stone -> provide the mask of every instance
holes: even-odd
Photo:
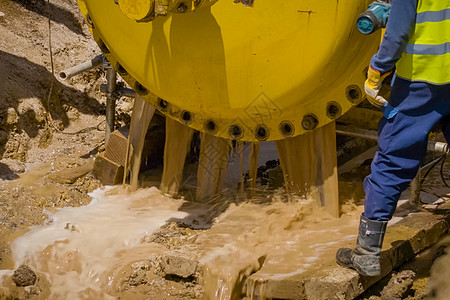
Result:
[[[269,188],[279,188],[283,186],[284,185],[284,181],[283,172],[280,166],[276,166],[275,168],[268,169],[267,172],[268,178],[268,182]]]
[[[404,299],[408,294],[413,284],[416,273],[410,270],[406,270],[396,274],[392,276],[387,285],[381,292],[381,300],[397,300]]]
[[[4,17],[5,15],[5,13],[1,12],[0,13],[0,17]]]
[[[162,258],[161,265],[162,270],[164,274],[169,275],[173,275],[185,278],[189,277],[194,276],[197,270],[198,262],[195,258],[189,256],[185,253],[174,251],[170,251],[172,252],[165,253]]]
[[[84,176],[89,173],[92,169],[93,167],[92,163],[88,163],[88,164],[71,168],[67,168],[63,170],[55,172],[49,175],[49,179],[55,182],[65,184],[72,184],[78,179]]]
[[[132,273],[129,278],[129,285],[134,286],[145,284],[148,282],[146,275],[147,271],[151,268],[147,262],[136,262],[131,265],[132,269]]]
[[[19,118],[17,111],[13,108],[11,107],[7,109],[6,124],[8,125],[12,125],[17,123]]]
[[[21,265],[15,270],[13,274],[12,279],[16,286],[21,287],[30,286],[35,284],[37,279],[37,275],[35,273],[32,269],[25,265]]]

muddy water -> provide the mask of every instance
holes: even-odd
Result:
[[[244,286],[248,290],[247,295],[256,295],[263,296],[265,291],[261,285],[269,279],[280,280],[302,275],[310,269],[323,267],[327,264],[334,263],[334,257],[337,249],[342,246],[353,246],[355,240],[360,209],[356,209],[339,219],[334,218],[328,215],[324,207],[318,207],[316,202],[311,199],[293,198],[288,202],[281,201],[278,195],[263,205],[249,202],[238,205],[230,205],[227,211],[217,218],[216,222],[212,228],[198,237],[197,241],[204,253],[201,262],[204,268],[205,275],[204,282],[206,299],[238,299]],[[256,278],[248,281],[251,276]]]
[[[250,147],[249,162],[249,169],[250,192],[249,196],[253,195],[251,193],[252,190],[256,189],[256,184],[258,165],[258,157],[260,148],[260,144],[261,143],[257,142],[255,143],[251,143]]]
[[[310,133],[292,138],[281,140],[276,142],[280,160],[280,164],[283,170],[286,188],[289,193],[300,195],[308,195],[317,201],[321,206],[325,206],[330,214],[336,217],[339,217],[339,200],[337,170],[336,140],[335,123],[331,123]]]
[[[163,253],[167,249],[144,240],[169,220],[182,220],[187,223],[201,215],[217,215],[211,228],[199,233],[194,243],[177,249],[188,254],[194,251],[199,258],[202,275],[198,280],[204,287],[204,299],[239,299],[249,277],[258,272],[258,283],[271,278],[284,278],[300,274],[324,261],[330,261],[334,255],[336,248],[344,242],[354,243],[359,211],[355,210],[347,216],[340,219],[329,217],[313,200],[296,198],[288,202],[282,201],[280,194],[261,203],[244,202],[238,205],[222,200],[228,206],[224,211],[210,204],[189,204],[163,196],[157,188],[141,189],[135,192],[128,192],[120,188],[97,189],[92,195],[93,199],[89,205],[77,208],[64,208],[53,214],[48,212],[50,221],[43,226],[32,228],[30,232],[15,240],[11,247],[16,267],[24,262],[50,283],[49,299],[108,299],[126,292],[127,277],[123,278],[123,270],[134,262],[148,260],[152,253]],[[257,288],[264,292],[260,285],[256,283],[246,288]],[[5,271],[4,282],[12,271]]]
[[[166,119],[166,135],[164,153],[164,160],[163,173],[160,188],[162,192],[173,196],[177,196],[182,181],[182,177],[187,153],[189,149],[193,134],[193,129],[190,128],[168,117]]]
[[[197,176],[197,187],[196,200],[206,200],[218,194],[227,174],[231,145],[230,141],[207,134],[203,133],[201,135],[200,153]]]
[[[138,187],[138,179],[142,156],[142,152],[144,147],[147,130],[156,108],[140,96],[138,94],[135,99],[130,127],[126,158],[125,173],[125,178],[127,177],[128,169],[131,169],[130,182],[131,188],[135,191]]]
[[[15,240],[12,245],[13,258],[17,266],[21,264],[27,264],[48,280],[51,286],[49,299],[105,299],[112,298],[107,294],[115,294],[120,290],[120,286],[116,279],[118,271],[124,266],[134,261],[146,259],[152,251],[151,246],[142,247],[142,238],[155,231],[172,218],[184,218],[187,214],[177,210],[184,202],[165,197],[155,188],[143,189],[134,193],[130,193],[118,188],[97,190],[92,194],[93,200],[89,205],[77,208],[64,208],[53,214],[49,213],[49,221],[44,226],[32,228],[29,232]],[[10,275],[12,271],[3,271],[3,277]]]
[[[281,197],[269,198],[265,201],[258,200],[258,204],[246,203],[236,206],[227,199],[214,198],[221,205],[205,206],[195,212],[200,215],[217,214],[212,228],[199,235],[195,245],[203,272],[199,279],[204,286],[206,299],[238,299],[248,278],[257,271],[264,270],[263,276],[282,278],[302,273],[325,253],[334,255],[337,236],[342,240],[353,238],[359,213],[352,215],[350,226],[344,227],[339,219],[330,218],[316,203],[337,205],[337,191],[336,164],[331,155],[335,152],[334,135],[334,126],[329,126],[307,136],[277,143],[289,193],[295,190],[309,196],[299,199],[293,192],[289,202],[280,201]],[[54,214],[49,213],[51,221],[43,227],[33,228],[30,232],[15,240],[12,246],[16,265],[27,264],[47,279],[50,285],[50,299],[106,299],[121,293],[124,284],[119,273],[132,262],[149,259],[149,254],[164,250],[153,245],[143,244],[143,238],[154,232],[169,220],[186,219],[190,213],[179,211],[184,202],[163,196],[156,188],[142,189],[132,193],[117,188],[94,191],[91,205],[79,208],[65,208]],[[226,175],[231,147],[229,141],[202,134],[199,166],[197,174],[197,199],[209,199],[220,193],[220,188]],[[161,190],[165,194],[176,195],[181,184],[183,169],[193,130],[171,119],[166,119],[167,134]],[[154,113],[154,108],[147,105],[143,99],[137,99],[130,128],[131,189],[136,190],[143,142],[148,125]],[[259,144],[252,144],[250,152],[250,187],[255,188]],[[236,143],[240,158],[241,175],[244,174],[243,143]],[[244,186],[242,177],[240,188],[242,194]],[[322,226],[323,219],[330,221]],[[257,288],[255,282],[250,289]],[[261,294],[263,289],[258,285]]]

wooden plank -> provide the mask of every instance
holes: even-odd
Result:
[[[128,137],[129,133],[129,129],[127,127],[123,127],[119,129],[112,132],[108,141],[105,151],[105,158],[115,162],[123,166],[125,165],[126,150]]]
[[[101,184],[106,185],[115,185],[121,183],[123,177],[124,171],[124,167],[116,162],[106,158],[104,153],[100,153],[96,157],[93,170],[93,175],[100,180]]]

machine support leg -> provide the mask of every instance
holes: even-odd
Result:
[[[421,188],[420,184],[421,178],[421,170],[419,169],[415,178],[411,181],[410,186],[410,192],[409,203],[412,205],[416,206],[420,204],[420,192]]]
[[[115,106],[116,98],[115,94],[116,86],[116,80],[117,76],[115,70],[111,67],[107,67],[107,88],[106,117],[106,123],[105,142],[107,143],[109,139],[110,135],[114,130],[115,116]]]

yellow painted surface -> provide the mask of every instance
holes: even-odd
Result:
[[[118,3],[120,9],[124,15],[133,20],[139,21],[144,19],[148,17],[152,13],[154,8],[155,2],[154,0],[120,0]]]
[[[301,124],[305,115],[314,115],[318,120],[319,127],[331,122],[335,117],[327,113],[327,108],[333,101],[343,113],[362,99],[366,68],[380,41],[380,33],[367,36],[360,34],[355,25],[357,17],[366,9],[370,1],[348,0],[344,1],[318,0],[286,1],[255,0],[253,7],[246,7],[231,0],[205,1],[209,3],[184,14],[171,13],[167,16],[159,16],[151,22],[137,22],[125,16],[118,5],[111,0],[78,0],[83,14],[88,12],[93,22],[93,36],[99,44],[103,43],[110,52],[105,55],[117,69],[117,62],[129,73],[123,76],[133,88],[136,80],[152,93],[168,102],[169,106],[164,113],[172,118],[180,120],[184,111],[189,111],[191,120],[184,122],[196,130],[205,131],[205,124],[212,120],[216,126],[211,132],[218,136],[230,138],[229,130],[232,125],[240,126],[243,140],[256,140],[255,131],[263,126],[268,134],[267,140],[276,140],[284,137],[280,129],[280,124],[293,124],[293,136],[307,132]],[[154,104],[154,97],[142,96]],[[349,93],[356,99],[349,102]]]

